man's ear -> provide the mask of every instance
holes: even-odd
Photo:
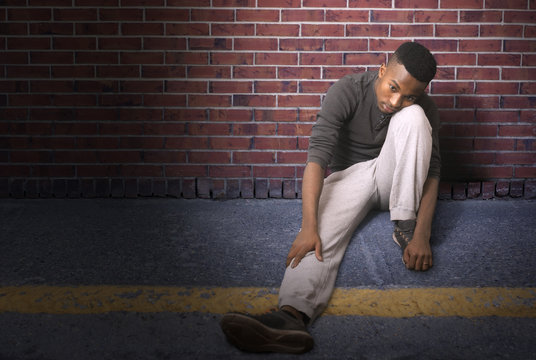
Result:
[[[386,71],[386,67],[385,63],[382,63],[379,70],[378,75],[379,78],[382,78],[384,75]]]

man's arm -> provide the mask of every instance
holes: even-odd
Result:
[[[433,264],[432,254],[430,242],[432,222],[437,201],[439,185],[439,179],[435,177],[429,177],[425,182],[423,190],[423,195],[421,200],[417,218],[417,222],[413,238],[405,250],[403,255],[403,259],[408,269],[427,271]]]
[[[320,165],[314,162],[308,162],[305,168],[302,185],[302,227],[291,247],[286,262],[287,268],[292,261],[292,268],[296,267],[304,256],[310,251],[315,250],[315,254],[318,260],[322,261],[322,254],[321,243],[318,231],[318,207],[320,195],[322,191],[325,171]]]

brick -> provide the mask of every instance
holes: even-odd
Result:
[[[498,151],[510,151],[514,150],[515,139],[504,139],[486,138],[482,139],[477,137],[474,141],[474,146],[475,150],[485,150],[489,151],[493,150]]]
[[[239,180],[240,184],[240,194],[241,198],[247,199],[251,199],[255,197],[255,192],[254,183],[252,179],[246,178],[248,179],[241,179]]]
[[[298,85],[296,81],[283,81],[254,81],[254,92],[257,93],[296,93],[298,90]]]
[[[518,96],[504,96],[501,98],[502,102],[502,107],[506,109],[512,108],[513,109],[531,109],[535,108],[536,104],[536,97]]]
[[[110,183],[111,182],[107,179],[97,179],[95,182],[95,189],[96,197],[109,197],[111,192]]]
[[[394,7],[398,9],[403,8],[438,8],[438,0],[395,0],[395,5]]]
[[[258,24],[256,28],[256,36],[274,36],[295,37],[299,36],[300,30],[299,25],[277,24]]]
[[[295,199],[296,197],[296,181],[294,180],[283,180],[283,198],[288,199]]]
[[[10,21],[47,21],[51,20],[52,13],[50,8],[9,8],[7,14],[7,19]]]
[[[9,196],[9,181],[6,177],[5,179],[0,179],[0,198],[8,198]]]
[[[298,54],[288,53],[255,53],[255,63],[259,65],[294,65],[298,63]]]
[[[324,50],[324,43],[323,39],[314,39],[301,38],[297,39],[280,39],[280,46],[279,50],[286,51],[320,51]],[[341,50],[340,48],[336,50]],[[331,45],[335,45],[334,43]]]
[[[75,23],[75,31],[76,35],[80,36],[95,35],[119,35],[119,24],[115,23],[108,23],[97,22],[93,23]],[[72,24],[64,24],[70,26]]]
[[[488,11],[490,10],[482,11],[469,11],[461,10],[460,13],[460,22],[488,23],[491,22],[502,22],[502,11]]]
[[[210,36],[210,25],[202,23],[176,23],[174,24],[166,24],[166,30],[165,35],[175,36],[176,35],[205,36]],[[153,35],[164,35],[163,30],[163,24],[153,23],[149,23],[145,26],[152,26],[144,30],[142,27],[136,29],[136,24],[129,24],[133,28],[130,28],[126,31],[132,32],[132,35],[142,35],[146,34]],[[221,31],[218,33],[221,35]],[[231,29],[227,29],[228,31]]]
[[[355,25],[349,24],[346,28],[347,32],[347,36],[354,37],[387,37],[389,34],[389,25],[377,24],[363,24]]]
[[[532,11],[505,11],[504,14],[504,22],[507,23],[530,23],[534,24],[536,21],[536,12]]]
[[[510,186],[510,196],[516,198],[522,197],[523,196],[523,192],[524,182],[520,180],[512,180]]]
[[[441,183],[440,181],[439,192],[438,196],[440,200],[450,200],[452,197],[452,187],[450,183],[447,183],[442,181]]]
[[[504,68],[502,74],[502,79],[505,80],[521,80],[532,79],[536,78],[536,69],[526,68]]]
[[[454,23],[458,22],[458,16],[457,12],[453,11],[415,11],[414,20],[417,23],[423,22],[426,23]]]
[[[501,197],[507,196],[510,190],[510,183],[507,181],[498,181],[496,185],[496,189],[495,192],[496,196]]]
[[[276,68],[272,66],[235,66],[233,70],[233,78],[240,79],[271,79],[276,78]]]
[[[278,179],[270,179],[269,182],[269,197],[272,198],[282,198],[283,196],[283,185],[282,180]]]
[[[391,0],[349,0],[349,4],[347,5],[351,8],[355,8],[353,7],[360,8],[391,8],[392,4]]]
[[[273,7],[292,8],[297,8],[301,7],[301,0],[258,0],[257,2],[257,6],[260,7]]]
[[[36,179],[27,179],[24,184],[24,195],[26,198],[30,198],[34,199],[39,197],[38,182]]]
[[[164,24],[158,23],[122,23],[121,26],[121,31],[122,35],[128,36],[135,35],[164,35]],[[186,35],[208,35],[208,29],[203,33],[200,34],[195,32],[195,29],[200,26],[197,24],[191,24],[189,28],[192,33]],[[171,26],[167,27],[172,30],[175,29]],[[169,34],[172,35],[178,35],[176,34]],[[208,24],[206,27],[208,28]]]
[[[235,199],[240,197],[240,181],[237,179],[226,179],[225,182],[225,190],[224,188],[225,193],[224,197],[227,199]]]
[[[234,50],[248,50],[269,51],[273,51],[278,49],[278,40],[274,38],[234,38]],[[281,39],[281,42],[285,41],[285,39]]]
[[[225,199],[226,195],[225,180],[217,179],[216,180],[212,180],[212,198],[215,199]]]
[[[191,179],[184,180],[174,179],[168,179],[167,182],[167,188],[166,195],[172,197],[178,198],[182,196],[185,198],[195,198],[196,192],[195,180]]]
[[[264,199],[268,198],[268,190],[269,192],[268,184],[268,180],[266,179],[255,179],[255,187],[254,191],[255,193],[255,198],[260,199]]]
[[[253,166],[253,177],[270,178],[295,178],[295,168],[292,166]]]
[[[500,98],[497,96],[458,96],[456,99],[457,104],[456,105],[457,108],[471,108],[475,109],[478,108],[482,109],[499,108],[500,106]]]
[[[276,101],[276,97],[271,95],[234,95],[232,100],[233,106],[238,106],[259,107],[275,107]]]
[[[345,30],[344,25],[333,25],[311,24],[303,24],[301,28],[301,36],[324,36],[341,37],[345,35]]]
[[[486,0],[486,9],[526,9],[527,7],[527,1],[525,0],[511,0],[506,2],[501,0]]]
[[[232,50],[232,40],[225,38],[190,38],[188,43],[190,50]]]
[[[211,64],[214,65],[253,65],[254,61],[254,53],[211,53]]]
[[[502,40],[460,40],[459,45],[460,43],[460,51],[465,52],[500,52],[502,48]],[[481,56],[489,56],[486,54],[479,54],[479,61]]]
[[[475,68],[469,67],[471,68],[457,68],[457,80],[470,80],[474,79],[485,80],[499,80],[500,76],[500,69],[496,68],[487,68],[483,67]],[[493,84],[497,84],[495,81]]]
[[[496,82],[492,83],[486,82],[476,82],[476,89],[475,94],[497,94],[501,95],[510,94],[519,94],[519,83],[503,82],[498,83]]]
[[[536,167],[532,166],[525,166],[521,167],[516,167],[515,172],[515,176],[518,178],[536,178]]]
[[[231,34],[234,36],[251,36],[255,35],[255,24],[211,24],[211,34],[214,36],[227,36]]]
[[[474,82],[464,82],[458,81],[456,82],[434,82],[432,85],[432,93],[435,94],[473,94],[475,86]]]
[[[143,10],[141,9],[116,8],[112,9],[100,8],[99,11],[99,20],[104,21],[139,21],[143,20]]]
[[[153,185],[152,190],[152,194],[156,197],[165,197],[167,193],[166,185],[167,183],[165,180],[161,179],[157,179],[152,181]]]
[[[522,37],[523,33],[523,25],[480,25],[480,36],[483,37]]]
[[[253,10],[245,9],[244,10],[238,9],[236,12],[236,21],[241,21],[239,22],[248,21],[257,23],[260,22],[279,22],[279,10],[267,10],[257,9]]]
[[[300,84],[300,93],[315,93],[322,94],[322,95],[326,93],[333,83],[332,81],[327,82],[309,81],[301,81]]]
[[[145,13],[146,21],[171,21],[175,22],[182,21],[189,21],[189,9],[173,9],[169,7],[170,5],[168,0],[168,8],[164,9],[145,9]],[[196,3],[200,3],[197,0]]]
[[[64,179],[54,179],[53,182],[52,192],[54,197],[57,198],[65,198],[67,189],[66,186],[66,180]]]
[[[468,184],[467,193],[467,198],[472,199],[478,198],[480,196],[481,192],[481,183],[479,182],[472,182]]]
[[[286,22],[324,22],[324,10],[297,10],[291,9],[293,10],[281,10],[281,21]]]
[[[464,66],[469,65],[476,65],[476,54],[446,54],[435,54],[436,61],[444,66],[449,65],[460,65]]]
[[[478,25],[436,25],[436,36],[443,37],[474,37],[478,36]]]
[[[94,180],[90,179],[81,179],[80,182],[80,189],[81,197],[86,198],[94,198],[96,197],[95,184]]]
[[[325,42],[325,51],[365,51],[368,49],[368,41],[365,39],[327,39]]]
[[[391,37],[429,37],[433,36],[434,32],[434,25],[391,25]]]
[[[463,9],[481,9],[483,6],[483,2],[480,0],[450,0],[448,1],[442,1],[440,5],[440,8]]]
[[[380,22],[393,23],[400,22],[411,23],[413,20],[413,11],[400,11],[402,10],[397,11],[377,10],[372,10],[370,17],[372,22]]]
[[[187,43],[186,39],[182,38],[168,37],[144,37],[143,44],[144,50],[161,50],[172,51],[176,50],[178,51],[187,49]]]
[[[20,199],[24,198],[25,194],[24,189],[24,183],[25,183],[24,179],[14,179],[11,181],[10,188],[10,193],[11,197],[15,198]]]
[[[536,52],[536,41],[532,40],[504,40],[504,51],[509,52]]]
[[[535,199],[536,197],[536,180],[530,179],[529,179],[525,181],[524,188],[524,198],[527,199]]]
[[[286,67],[282,66],[278,68],[278,78],[285,79],[297,79],[295,78],[304,79],[321,79],[321,68],[317,67]]]
[[[361,10],[326,10],[326,21],[333,22],[353,23],[351,22],[359,23],[364,23],[368,22],[369,18],[369,11]]]
[[[14,37],[7,39],[7,50],[33,49],[40,50],[51,49],[51,41],[49,38],[29,37],[22,37],[18,38]]]
[[[212,183],[210,178],[198,178],[197,181],[197,197],[201,198],[208,199],[211,197],[211,187]]]
[[[482,198],[486,200],[488,199],[492,199],[494,196],[496,183],[489,181],[482,183]]]

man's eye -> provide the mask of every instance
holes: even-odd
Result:
[[[389,86],[391,91],[395,92],[396,90],[396,88],[394,86],[390,85]]]

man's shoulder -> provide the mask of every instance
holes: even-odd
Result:
[[[376,79],[377,75],[377,71],[364,71],[366,72],[359,73],[355,73],[349,74],[345,76],[341,79],[341,81],[345,81],[353,83],[359,86],[367,86],[369,85]]]

